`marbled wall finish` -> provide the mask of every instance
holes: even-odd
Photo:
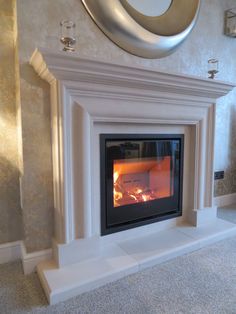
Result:
[[[50,115],[49,86],[38,78],[28,63],[33,51],[37,47],[49,47],[55,50],[62,49],[59,40],[59,22],[64,19],[72,19],[77,23],[78,39],[77,50],[82,56],[94,57],[108,61],[118,61],[124,64],[141,65],[162,71],[169,71],[197,75],[203,77],[207,77],[207,60],[213,57],[219,59],[220,67],[219,79],[231,81],[236,81],[236,39],[229,38],[223,35],[223,23],[224,10],[235,6],[235,0],[202,0],[200,15],[195,28],[183,45],[171,56],[157,60],[150,60],[136,57],[120,49],[103,34],[93,22],[85,10],[80,0],[60,0],[54,1],[46,0],[35,1],[31,0],[20,0],[18,4],[18,15],[19,49],[21,81],[21,100],[22,118],[24,174],[22,184],[24,225],[26,246],[29,251],[42,249],[50,246],[50,239],[53,232],[53,207],[52,174],[50,128]],[[232,144],[236,131],[232,126],[232,114],[236,100],[236,93],[234,92],[220,101],[217,107],[217,116],[216,139],[217,147],[215,162],[215,169],[227,169],[226,178],[221,184],[216,184],[216,195],[236,192],[235,145]]]
[[[215,170],[225,170],[225,177],[223,180],[219,180],[215,181],[215,195],[218,196],[234,193],[236,192],[236,107],[235,105],[236,95],[235,91],[229,95],[219,100],[218,104],[216,120],[215,161]]]
[[[17,132],[16,111],[16,101],[15,68],[15,38],[14,25],[15,1],[10,1],[0,0],[0,27],[1,31],[0,42],[0,124],[0,244],[3,243],[15,241],[21,239],[21,214],[20,203],[19,180],[18,157]]]

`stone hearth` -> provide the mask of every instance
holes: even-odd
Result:
[[[213,242],[236,233],[236,226],[216,218],[216,209],[213,203],[213,165],[215,106],[216,99],[227,94],[234,86],[229,83],[189,76],[158,72],[144,68],[137,68],[96,60],[82,58],[78,55],[39,49],[34,52],[30,62],[40,76],[51,85],[51,105],[55,224],[55,237],[53,241],[54,260],[38,264],[38,273],[46,294],[50,303],[55,303],[102,285],[144,268],[194,250]],[[105,236],[101,236],[100,213],[100,163],[99,136],[106,133],[175,134],[185,134],[183,186],[183,216],[165,221],[158,222]]]

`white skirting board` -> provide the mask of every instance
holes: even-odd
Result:
[[[31,253],[27,253],[23,241],[18,241],[14,242],[11,242],[3,244],[0,245],[0,264],[2,264],[15,261],[16,260],[22,260],[23,270],[24,270],[24,274],[29,274],[35,271],[36,271],[36,267],[39,263],[40,262],[44,261],[49,260],[52,258],[52,249],[49,249]]]
[[[24,273],[25,274],[29,274],[36,271],[36,267],[39,263],[40,262],[50,260],[52,257],[52,249],[49,249],[35,252],[31,253],[27,253],[26,250],[24,243],[22,241],[21,246],[21,250],[22,256],[21,256]]]
[[[0,245],[0,264],[2,264],[14,261],[20,259],[22,255],[21,254],[21,241],[17,241],[15,242],[11,242],[3,244]]]
[[[224,195],[216,197],[214,199],[215,206],[219,207],[223,206],[227,206],[232,204],[236,204],[236,193],[234,193],[232,194]]]

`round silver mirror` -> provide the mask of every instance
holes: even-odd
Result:
[[[200,0],[119,0],[81,0],[90,15],[103,32],[114,42],[123,49],[137,56],[148,58],[160,58],[168,55],[175,51],[180,44],[185,40],[193,28],[196,22],[200,5]]]

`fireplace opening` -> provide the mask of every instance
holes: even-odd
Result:
[[[140,135],[124,134],[100,134],[100,140],[101,162],[101,234],[103,235],[166,219],[177,217],[182,215],[182,188],[183,166],[183,157],[184,135],[180,134],[164,135],[160,134],[156,135],[138,134]]]

